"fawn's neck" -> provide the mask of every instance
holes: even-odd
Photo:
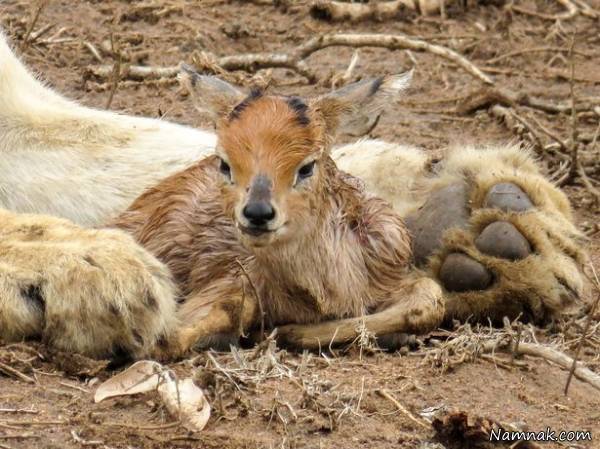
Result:
[[[333,171],[327,175],[328,183],[324,190],[320,209],[313,222],[307,223],[305,231],[290,242],[275,248],[255,250],[257,271],[272,319],[276,322],[285,322],[291,319],[313,322],[328,318],[361,315],[368,301],[368,272],[365,265],[360,242],[352,228],[360,217],[361,191],[347,183],[331,162]]]

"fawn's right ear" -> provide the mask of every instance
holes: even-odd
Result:
[[[240,102],[245,98],[245,94],[232,85],[216,77],[212,76],[201,75],[188,65],[182,64],[181,67],[179,77],[180,84],[186,88],[190,93],[196,109],[204,113],[208,113],[214,121],[226,115]]]
[[[349,133],[355,136],[359,136],[369,131],[376,123],[379,116],[385,108],[395,100],[397,96],[409,86],[412,78],[413,70],[401,74],[360,81],[316,98],[312,102],[313,109],[320,113],[326,124],[326,133],[331,140],[338,131]]]

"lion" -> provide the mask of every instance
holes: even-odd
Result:
[[[423,333],[456,319],[500,322],[505,317],[543,323],[572,312],[586,297],[584,236],[576,229],[567,196],[544,177],[530,153],[511,145],[450,148],[442,162],[433,165],[424,151],[398,144],[367,139],[335,147],[337,133],[370,124],[409,83],[410,74],[366,80],[311,99],[270,95],[257,91],[247,93],[217,78],[203,76],[183,67],[182,79],[198,109],[211,115],[217,124],[216,133],[150,119],[94,110],[69,101],[36,80],[13,54],[4,37],[0,37],[0,209],[0,338],[6,341],[39,338],[54,348],[95,357],[179,357],[191,348],[226,347],[245,333],[266,326],[279,328],[280,343],[297,348],[317,348],[352,340],[360,323],[374,331],[382,345],[392,347],[398,333]]]

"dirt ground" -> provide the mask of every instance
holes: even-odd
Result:
[[[188,433],[169,417],[156,396],[149,394],[92,403],[96,384],[112,375],[105,365],[65,354],[52,354],[36,343],[0,346],[0,363],[16,369],[23,376],[0,369],[0,448],[374,448],[445,448],[476,447],[458,439],[449,442],[438,438],[420,412],[427,408],[443,406],[534,430],[591,430],[594,441],[541,445],[545,447],[600,448],[600,391],[574,378],[567,397],[563,393],[568,372],[539,358],[528,357],[515,360],[501,354],[478,357],[446,347],[446,333],[420,338],[418,348],[408,353],[386,354],[365,348],[325,356],[291,354],[270,349],[240,351],[233,354],[202,354],[172,366],[179,376],[193,376],[206,390],[214,411],[206,429],[200,433]],[[554,15],[563,11],[561,3],[550,0],[517,0],[509,6],[471,1],[466,9],[447,0],[447,17],[409,15],[388,20],[332,23],[310,17],[308,1],[138,0],[49,0],[41,11],[34,1],[4,0],[0,2],[0,24],[19,50],[25,62],[56,90],[86,105],[103,108],[110,102],[110,109],[205,127],[210,126],[193,109],[172,78],[157,80],[122,79],[114,91],[114,76],[97,76],[91,68],[121,60],[120,73],[125,73],[128,65],[171,66],[183,61],[192,63],[222,56],[262,52],[288,52],[310,38],[325,33],[383,33],[407,35],[457,51],[492,77],[496,86],[556,104],[569,104],[572,86],[578,104],[593,103],[579,112],[576,128],[580,154],[593,187],[600,187],[600,147],[593,138],[599,123],[600,107],[600,20],[581,13],[573,17],[553,21],[523,10]],[[535,142],[536,137],[498,119],[487,105],[460,115],[456,110],[484,85],[453,62],[428,52],[362,48],[353,78],[395,73],[416,67],[413,87],[381,120],[370,136],[423,146],[438,157],[451,145],[516,141]],[[318,83],[307,84],[306,79],[290,69],[229,74],[245,84],[271,79],[270,90],[307,95],[329,90],[332,76],[346,71],[354,49],[334,46],[311,55],[306,62],[318,75]],[[551,149],[540,159],[550,175],[562,179],[576,211],[579,226],[590,236],[589,249],[596,267],[600,268],[599,208],[579,177],[564,181],[564,169],[551,156]],[[572,149],[573,123],[569,112],[551,113],[519,104],[512,109],[535,128],[543,147],[561,140]],[[583,318],[548,329],[526,328],[529,337],[554,342],[572,356],[582,330]],[[595,373],[600,373],[600,321],[596,315],[580,357]],[[454,334],[476,341],[468,328]],[[600,12],[600,0],[590,0],[586,4]]]

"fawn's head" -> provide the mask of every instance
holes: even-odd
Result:
[[[335,169],[328,152],[338,130],[355,131],[371,126],[394,94],[408,86],[412,73],[361,81],[324,95],[306,100],[296,97],[268,95],[255,89],[248,94],[215,77],[199,75],[184,65],[179,79],[191,94],[197,109],[210,114],[215,121],[218,139],[216,151],[223,184],[222,189],[225,208],[231,214],[239,233],[241,243],[248,247],[258,247],[285,242],[291,237],[297,238],[312,228],[322,210],[326,183]]]

